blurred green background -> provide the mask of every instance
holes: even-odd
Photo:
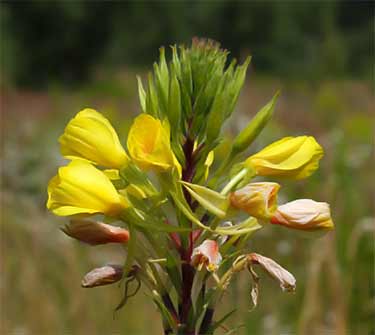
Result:
[[[68,120],[83,107],[95,107],[111,119],[124,140],[130,118],[139,112],[135,74],[146,75],[157,56],[159,47],[179,43],[189,44],[193,36],[213,38],[231,51],[231,56],[243,60],[249,53],[253,56],[246,84],[241,94],[237,109],[224,134],[230,139],[278,89],[282,90],[274,119],[248,152],[253,152],[282,136],[304,134],[315,135],[326,151],[319,171],[307,181],[282,182],[280,203],[297,198],[310,198],[331,203],[336,231],[318,239],[307,238],[276,227],[268,227],[256,234],[249,249],[274,258],[297,277],[297,292],[293,295],[282,293],[274,282],[262,275],[259,307],[250,312],[250,279],[247,275],[239,276],[219,308],[218,317],[233,307],[239,309],[228,325],[244,325],[239,334],[359,334],[375,334],[374,229],[374,154],[373,150],[374,110],[374,1],[326,1],[162,1],[143,2],[63,1],[2,1],[0,5],[1,37],[1,202],[1,334],[93,334],[161,335],[161,327],[156,310],[143,291],[115,316],[113,309],[119,301],[122,290],[116,286],[88,290],[79,288],[82,276],[94,267],[109,262],[123,261],[125,255],[119,248],[108,246],[91,248],[69,239],[59,231],[58,224],[65,222],[48,213],[45,208],[47,181],[64,162],[60,156],[57,140]]]

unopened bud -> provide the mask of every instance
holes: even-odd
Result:
[[[299,199],[280,206],[276,210],[271,220],[271,223],[286,226],[286,227],[300,230],[309,231],[328,230],[333,229],[334,225],[331,217],[329,204],[322,202],[317,202],[310,199]]]
[[[277,193],[280,187],[280,185],[276,183],[268,182],[261,182],[257,183],[251,183],[244,187],[230,194],[231,205],[246,212],[252,216],[260,219],[269,220],[272,214],[275,210],[277,205]]]
[[[259,264],[269,275],[275,279],[280,283],[280,287],[285,291],[294,291],[296,286],[296,280],[293,275],[273,260],[271,259],[256,253],[250,253],[248,257],[249,262],[253,264]]]
[[[64,233],[71,237],[88,244],[93,245],[97,245],[109,243],[126,243],[129,239],[129,233],[126,229],[107,224],[102,223],[88,220],[72,220],[61,229]]]
[[[89,288],[111,284],[116,282],[122,279],[123,273],[123,267],[120,265],[107,265],[102,267],[94,269],[85,275],[80,285],[85,288]]]

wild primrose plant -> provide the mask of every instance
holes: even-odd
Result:
[[[300,199],[281,205],[276,201],[280,186],[277,182],[253,181],[258,176],[276,178],[301,179],[309,177],[318,167],[324,151],[312,136],[285,137],[246,158],[241,155],[257,137],[272,116],[278,93],[262,108],[233,141],[224,159],[215,163],[215,150],[222,140],[221,129],[234,110],[241,88],[244,84],[249,58],[240,66],[234,60],[227,65],[227,52],[211,41],[194,40],[191,47],[172,47],[172,59],[167,63],[164,49],[160,49],[160,59],[149,76],[146,89],[138,78],[139,98],[142,111],[134,120],[124,147],[110,122],[100,113],[92,109],[83,109],[69,123],[59,140],[62,155],[71,162],[59,170],[49,183],[47,208],[57,215],[69,217],[69,222],[61,229],[69,236],[91,245],[118,243],[127,251],[123,264],[111,264],[92,270],[83,278],[82,286],[88,288],[124,281],[125,291],[117,308],[121,308],[131,296],[135,295],[142,283],[149,291],[149,295],[160,312],[165,334],[213,334],[223,323],[230,314],[217,318],[215,308],[237,273],[248,270],[252,284],[251,294],[253,305],[257,304],[259,278],[256,272],[258,268],[273,277],[284,291],[295,291],[296,281],[292,274],[271,259],[247,249],[247,243],[256,231],[272,224],[309,232],[326,231],[334,228],[328,204],[308,199]]]

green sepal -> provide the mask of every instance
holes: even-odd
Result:
[[[180,209],[183,214],[193,223],[205,230],[212,231],[211,229],[199,221],[199,219],[195,217],[189,206],[184,198],[180,197],[174,192],[169,192],[172,197],[174,202],[178,209]]]
[[[227,236],[236,235],[241,235],[250,233],[262,228],[262,224],[261,226],[256,219],[252,217],[249,217],[249,218],[245,220],[238,224],[234,225],[230,227],[217,227],[213,232],[219,235],[229,235]]]
[[[224,218],[227,214],[227,210],[230,204],[229,197],[222,195],[219,193],[210,189],[197,184],[193,184],[181,181],[185,188],[196,201],[207,210],[220,218]]]
[[[132,207],[128,207],[130,208],[125,209],[122,214],[122,218],[125,222],[129,222],[139,227],[143,228],[147,230],[152,230],[160,232],[188,232],[192,230],[190,228],[174,226],[163,222],[163,218],[156,218],[145,213]]]
[[[140,191],[143,191],[147,197],[152,197],[158,195],[159,193],[149,179],[146,173],[139,169],[135,164],[131,162],[121,169],[119,173],[121,178],[127,185],[131,184],[136,186],[136,187],[140,188]]]

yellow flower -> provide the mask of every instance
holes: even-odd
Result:
[[[47,208],[57,215],[62,216],[67,216],[77,214],[87,214],[102,213],[111,216],[116,216],[124,209],[130,206],[125,197],[119,194],[107,176],[88,162],[79,160],[71,161],[67,166],[59,168],[57,175],[50,180],[48,187],[48,195]]]
[[[277,193],[280,187],[280,185],[276,183],[268,182],[260,182],[258,183],[251,183],[244,187],[230,194],[230,200],[232,206],[237,208],[243,210],[252,216],[260,219],[269,220],[272,214],[276,210],[277,202]]]
[[[84,109],[77,114],[68,124],[63,134],[59,139],[61,146],[61,152],[63,156],[69,159],[84,159],[96,164],[106,167],[118,169],[127,164],[129,158],[126,153],[120,142],[117,134],[108,120],[99,113],[92,109]]]
[[[147,114],[140,114],[134,121],[129,133],[127,143],[130,155],[135,162],[143,169],[147,170],[164,171],[176,167],[180,172],[181,168],[171,148],[170,141],[170,128],[167,121],[163,122]]]
[[[319,161],[323,155],[323,149],[316,141],[314,137],[308,136],[301,136],[297,137],[287,137],[273,143],[254,155],[250,156],[244,164],[254,169],[258,175],[265,176],[285,177],[288,178],[301,179],[309,176],[319,167]]]
[[[328,230],[334,228],[330,212],[329,204],[322,202],[317,202],[310,199],[299,199],[278,207],[271,219],[271,223],[285,226],[289,228],[312,231],[321,230]]]

